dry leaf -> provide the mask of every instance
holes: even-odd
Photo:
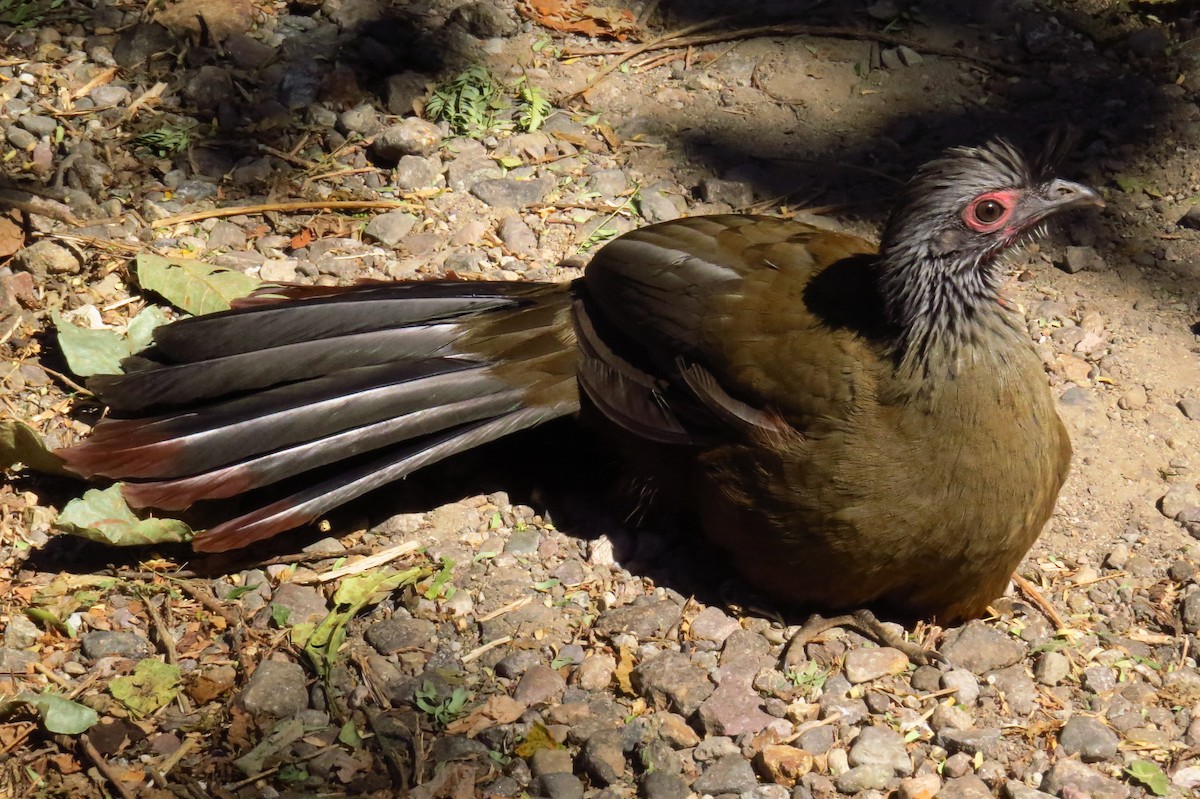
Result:
[[[70,754],[50,755],[47,759],[60,773],[67,775],[77,773],[82,768],[78,761]]]
[[[432,778],[414,789],[409,795],[413,799],[473,799],[476,795],[475,789],[476,773],[474,766],[466,763],[449,764],[436,773]]]
[[[6,217],[0,217],[0,258],[5,258],[14,254],[23,247],[25,238],[21,226]]]
[[[596,37],[607,36],[623,42],[631,37],[637,38],[638,31],[636,21],[632,13],[625,9],[610,8],[591,4],[583,0],[521,0],[516,6],[519,13],[537,23],[554,30]]]
[[[450,734],[472,737],[485,729],[498,724],[506,724],[516,721],[527,709],[526,705],[505,695],[496,695],[487,700],[484,704],[474,710],[470,714],[447,725],[446,732]]]
[[[599,122],[595,125],[595,129],[599,132],[611,149],[618,150],[621,144],[621,140],[609,124],[603,122]]]
[[[622,646],[619,651],[618,656],[618,661],[614,676],[616,677],[620,690],[625,694],[630,695],[634,695],[635,691],[631,683],[630,677],[635,665],[632,649],[627,646]]]
[[[302,229],[292,237],[289,243],[289,247],[294,250],[306,247],[315,239],[315,235],[311,229],[306,227]]]

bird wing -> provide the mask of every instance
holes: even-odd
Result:
[[[610,419],[643,437],[673,443],[699,443],[728,435],[730,430],[780,432],[783,426],[802,431],[824,419],[849,417],[875,382],[869,365],[880,363],[887,336],[875,276],[876,246],[865,240],[801,223],[766,217],[712,216],[673,221],[631,232],[603,248],[586,269],[583,294],[576,307],[576,332],[584,354],[580,383],[588,395]]]

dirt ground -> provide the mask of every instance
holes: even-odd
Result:
[[[142,4],[0,1],[0,210],[0,342],[0,467],[11,467],[0,491],[0,697],[18,697],[0,721],[0,795],[161,796],[685,797],[1004,796],[1012,799],[1200,795],[1200,222],[1200,11],[1191,3],[1070,0],[791,3],[379,0]],[[56,321],[123,334],[142,308],[170,304],[137,284],[136,256],[193,257],[261,279],[344,285],[362,278],[570,279],[607,238],[673,216],[735,211],[793,216],[875,237],[901,181],[945,147],[1003,136],[1032,151],[1063,126],[1079,134],[1063,175],[1099,188],[1107,208],[1073,216],[1011,260],[1010,296],[1023,310],[1075,448],[1073,467],[1053,517],[1019,572],[1045,599],[1017,590],[988,620],[954,630],[918,629],[950,662],[916,668],[848,632],[811,644],[803,670],[784,675],[776,660],[794,617],[756,597],[678,530],[633,531],[601,492],[571,484],[578,467],[559,431],[517,440],[333,515],[331,525],[234,556],[197,557],[181,544],[115,549],[57,533],[56,514],[88,486],[27,467],[32,450],[11,443],[17,421],[53,447],[80,439],[98,418],[55,333]],[[446,81],[483,64],[510,98],[474,136],[416,123]],[[518,84],[536,88],[554,111],[537,131],[520,131]],[[323,623],[347,637],[323,650],[308,637]],[[359,601],[333,592],[359,578],[375,578]],[[66,707],[37,699],[47,690],[73,701]],[[266,206],[221,216],[213,208]]]

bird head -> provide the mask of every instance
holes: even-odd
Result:
[[[883,271],[881,285],[889,315],[903,330],[915,332],[918,340],[953,332],[966,333],[969,321],[996,307],[1001,279],[998,256],[1041,232],[1048,217],[1068,209],[1105,205],[1099,194],[1089,187],[1053,176],[1054,148],[1032,164],[1008,142],[998,139],[982,146],[953,148],[920,169],[907,185],[886,226],[881,246]]]
[[[1044,220],[1057,213],[1074,208],[1105,205],[1099,194],[1089,187],[1053,176],[1049,170],[1056,166],[1043,157],[1034,166],[1008,142],[998,139],[980,147],[953,147],[937,159],[924,165],[908,183],[884,233],[883,252],[896,249],[921,251],[924,256],[953,261],[981,268],[995,260],[996,256],[1039,231]]]

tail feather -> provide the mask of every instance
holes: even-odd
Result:
[[[450,431],[432,442],[424,441],[415,447],[392,453],[253,512],[223,523],[204,532],[193,540],[194,550],[206,552],[220,552],[239,548],[314,521],[330,510],[451,455],[466,451],[514,432],[532,427],[562,415],[560,408],[526,408],[494,419]]]
[[[434,357],[448,349],[460,334],[456,325],[446,323],[334,336],[205,359],[203,369],[197,369],[191,361],[117,375],[96,376],[88,386],[108,403],[124,412],[195,402],[238,392],[250,391],[354,368]]]
[[[348,287],[281,287],[238,303],[232,311],[182,321],[156,330],[154,346],[129,361],[127,374],[93,379],[93,386],[114,411],[82,444],[59,452],[70,469],[82,475],[127,480],[124,492],[133,506],[181,510],[200,500],[225,499],[286,480],[302,487],[290,497],[222,524],[196,539],[196,549],[215,551],[242,546],[311,521],[340,504],[447,456],[579,409],[567,286],[523,283],[400,283]]]
[[[249,352],[308,341],[428,323],[511,306],[519,300],[505,296],[414,296],[406,299],[401,291],[398,297],[379,296],[384,290],[368,286],[354,288],[355,292],[321,297],[308,301],[294,301],[264,305],[250,305],[246,310],[235,310],[187,319],[158,329],[155,335],[156,350],[171,361],[190,362]]]
[[[159,417],[101,422],[89,440],[67,452],[67,466],[81,473],[118,478],[179,477],[205,471],[284,446],[315,439],[424,408],[511,388],[476,364],[442,360],[359,368]]]
[[[201,500],[224,499],[286,479],[310,470],[387,446],[516,410],[521,399],[516,391],[505,394],[479,397],[420,410],[289,447],[189,477],[148,482],[127,483],[123,490],[124,497],[133,507],[152,507],[170,510],[182,510]]]

